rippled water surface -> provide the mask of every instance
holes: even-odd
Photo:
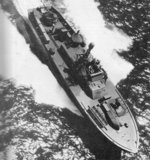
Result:
[[[7,37],[2,41],[0,46],[1,50],[0,58],[5,60],[0,63],[0,74],[6,77],[6,79],[13,78],[16,80],[5,80],[1,77],[0,84],[0,159],[13,160],[19,159],[40,160],[53,159],[72,160],[79,159],[83,160],[102,159],[111,159],[115,160],[120,159],[120,149],[112,144],[95,129],[88,120],[80,116],[80,113],[71,102],[50,71],[43,63],[42,59],[35,56],[39,50],[34,44],[30,45],[33,39],[26,31],[28,30],[22,18],[26,13],[27,9],[40,4],[40,2],[32,0],[30,3],[22,0],[18,1],[14,0],[15,5],[9,0],[1,0],[2,9],[6,12],[0,11],[0,16],[7,27],[0,26],[0,35]],[[122,154],[122,159],[127,159],[144,160],[149,159],[149,137],[150,133],[149,122],[149,94],[150,90],[149,85],[149,68],[150,60],[148,55],[149,51],[149,34],[146,11],[146,7],[149,2],[135,3],[130,1],[126,4],[123,2],[114,2],[110,0],[105,1],[101,0],[99,8],[107,21],[106,23],[99,12],[94,10],[99,4],[89,0],[79,9],[79,1],[69,1],[65,0],[64,3],[57,1],[47,1],[56,5],[64,14],[70,23],[79,27],[86,38],[87,42],[94,41],[96,45],[100,46],[99,43],[109,42],[111,45],[107,48],[96,48],[94,53],[96,57],[102,58],[102,62],[108,73],[115,84],[121,79],[127,77],[126,79],[121,81],[118,86],[123,95],[137,118],[141,138],[140,143],[139,153],[134,155],[126,153]],[[100,20],[99,24],[93,22],[88,25],[96,24],[89,28],[85,28],[86,21],[81,22],[80,17],[85,21],[87,17],[83,13],[82,7],[85,8],[84,12],[89,11],[93,7],[94,11],[89,18]],[[130,46],[130,50],[119,53],[123,58],[129,61],[132,65],[121,59],[116,53],[115,49],[127,49],[127,46]],[[95,35],[94,30],[90,30],[93,26],[97,32],[98,37],[103,37],[104,41],[97,41],[97,37],[91,36]],[[138,21],[136,14],[145,22]],[[77,7],[81,16],[76,16]],[[124,31],[124,33],[113,26],[116,26]],[[103,51],[104,55],[99,55],[99,51]],[[126,34],[132,37],[132,46],[131,40]],[[1,32],[5,29],[7,28],[7,32]],[[121,43],[118,41],[126,41],[126,43]],[[139,14],[135,8],[139,8]],[[91,18],[93,14],[98,16]],[[5,44],[9,44],[9,47],[5,47]],[[9,64],[10,68],[6,65],[3,64]],[[111,61],[111,67],[108,65]],[[105,37],[102,33],[106,33]],[[89,32],[93,33],[90,36]]]

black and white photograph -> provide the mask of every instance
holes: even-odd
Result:
[[[0,0],[0,160],[150,160],[150,0],[56,0]]]

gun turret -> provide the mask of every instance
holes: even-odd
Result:
[[[82,57],[80,57],[78,61],[76,63],[76,69],[78,70],[84,65],[88,62],[88,56],[90,55],[92,48],[93,50],[94,44],[92,43],[90,43],[86,52],[86,53],[83,54]]]
[[[86,58],[88,58],[89,54],[90,54],[92,49],[94,48],[94,44],[92,43],[90,43],[86,52],[83,56],[84,60]]]

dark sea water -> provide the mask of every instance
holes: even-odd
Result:
[[[118,54],[129,62],[133,64],[134,68],[123,81],[122,79],[118,85],[117,85],[124,98],[128,101],[127,102],[135,116],[137,121],[140,134],[140,144],[138,153],[134,155],[126,154],[121,159],[126,159],[145,160],[150,159],[150,107],[149,109],[150,103],[150,22],[149,24],[150,16],[149,8],[150,6],[150,0],[136,1],[132,0],[126,1],[101,0],[96,1],[100,3],[99,8],[107,22],[116,26],[129,35],[133,39],[133,43],[128,51],[118,52]]]
[[[14,80],[1,78],[0,83],[0,109],[1,129],[0,136],[1,134],[0,143],[0,159],[13,160],[27,159],[34,160],[44,160],[48,159],[61,160],[70,160],[105,159],[112,159],[113,156],[115,159],[119,159],[120,155],[120,149],[111,143],[102,135],[96,129],[89,120],[75,114],[66,108],[62,108],[51,105],[36,102],[35,99],[36,90],[31,87],[22,86],[18,86]],[[43,64],[46,61],[38,54],[41,50],[41,48],[37,48],[37,44],[36,40],[34,36],[28,34],[30,30],[21,16],[15,8],[15,7],[11,1],[3,1],[2,7],[5,12],[10,14],[7,15],[12,24],[15,25],[18,31],[25,39],[27,44],[31,44],[29,46],[33,52],[39,59]]]
[[[132,110],[139,121],[138,122],[141,139],[140,140],[140,144],[139,153],[135,154],[130,154],[123,151],[121,156],[121,150],[110,142],[102,135],[96,129],[88,120],[72,112],[66,108],[62,108],[42,103],[36,102],[35,97],[36,91],[33,87],[19,86],[12,80],[7,80],[3,78],[0,79],[0,160],[11,160],[96,160],[114,160],[125,159],[144,160],[149,159],[149,138],[150,132],[149,123],[144,122],[144,119],[148,120],[149,110],[147,106],[150,102],[149,101],[149,68],[148,64],[149,60],[149,56],[140,57],[132,55],[135,48],[133,44],[128,54],[121,55],[135,66],[134,68],[125,80],[122,80],[118,85],[121,92],[128,101],[129,106],[136,104]],[[29,31],[29,29],[11,1],[2,0],[1,5],[3,10],[8,13],[9,20],[14,24],[30,46],[34,54],[38,56],[39,48],[34,45],[37,43],[33,43],[34,37],[28,35],[26,31]],[[115,18],[108,14],[113,12],[117,14],[120,11],[113,11],[111,1],[106,2],[110,5],[107,6],[104,1],[100,1],[101,5],[100,9],[104,14],[108,22],[114,23],[118,24]],[[125,32],[130,35],[131,33],[138,37],[138,32],[134,32],[126,26],[125,28]],[[118,17],[118,21],[123,24],[122,17]],[[39,56],[39,59],[44,63],[46,62]],[[140,100],[140,97],[144,99],[143,104]],[[143,44],[139,42],[142,51]],[[138,43],[136,37],[134,43]],[[147,41],[147,50],[149,51]],[[58,2],[53,1],[58,5]],[[140,64],[137,67],[136,63]],[[135,76],[139,78],[134,79]],[[138,80],[138,82],[134,81]]]
[[[50,159],[58,159],[62,160],[71,159],[79,159],[83,160],[92,159],[112,159],[112,157],[116,157],[113,159],[119,159],[120,155],[120,149],[109,142],[104,136],[100,134],[94,126],[86,119],[76,115],[67,109],[63,109],[48,105],[44,104],[39,104],[34,101],[34,89],[25,87],[24,86],[16,87],[13,81],[0,79],[0,100],[1,112],[0,116],[1,124],[0,141],[1,141],[0,145],[1,157],[8,159],[12,159],[13,156],[15,160],[16,159],[36,159],[41,160]],[[12,157],[9,155],[12,154]]]

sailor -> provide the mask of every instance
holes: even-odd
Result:
[[[114,108],[115,110],[119,108],[118,107],[116,104],[112,103],[109,104],[113,107],[111,108]]]
[[[111,106],[116,110],[120,107],[120,103],[119,103],[118,99],[115,99],[115,105],[114,103],[110,103]]]
[[[101,68],[100,60],[98,60],[97,58],[96,62],[96,66],[97,65],[100,70]]]
[[[41,14],[41,8],[39,7],[38,6],[37,11],[39,11]]]
[[[108,78],[106,71],[104,74],[104,82],[105,80],[105,83]]]
[[[56,15],[54,15],[54,18],[52,24],[52,33],[54,33],[55,32],[56,24],[58,20]]]
[[[128,124],[126,123],[124,123],[124,125],[127,129],[128,128]]]
[[[101,67],[101,71],[103,71],[103,78],[106,84],[106,81],[108,78],[106,71],[102,68]]]
[[[55,24],[53,22],[51,32],[54,33],[55,31]]]
[[[115,99],[115,104],[118,109],[120,106],[120,101],[119,103],[118,99]]]
[[[94,73],[94,71],[92,67],[93,66],[88,66],[88,71],[89,69],[90,74]]]

